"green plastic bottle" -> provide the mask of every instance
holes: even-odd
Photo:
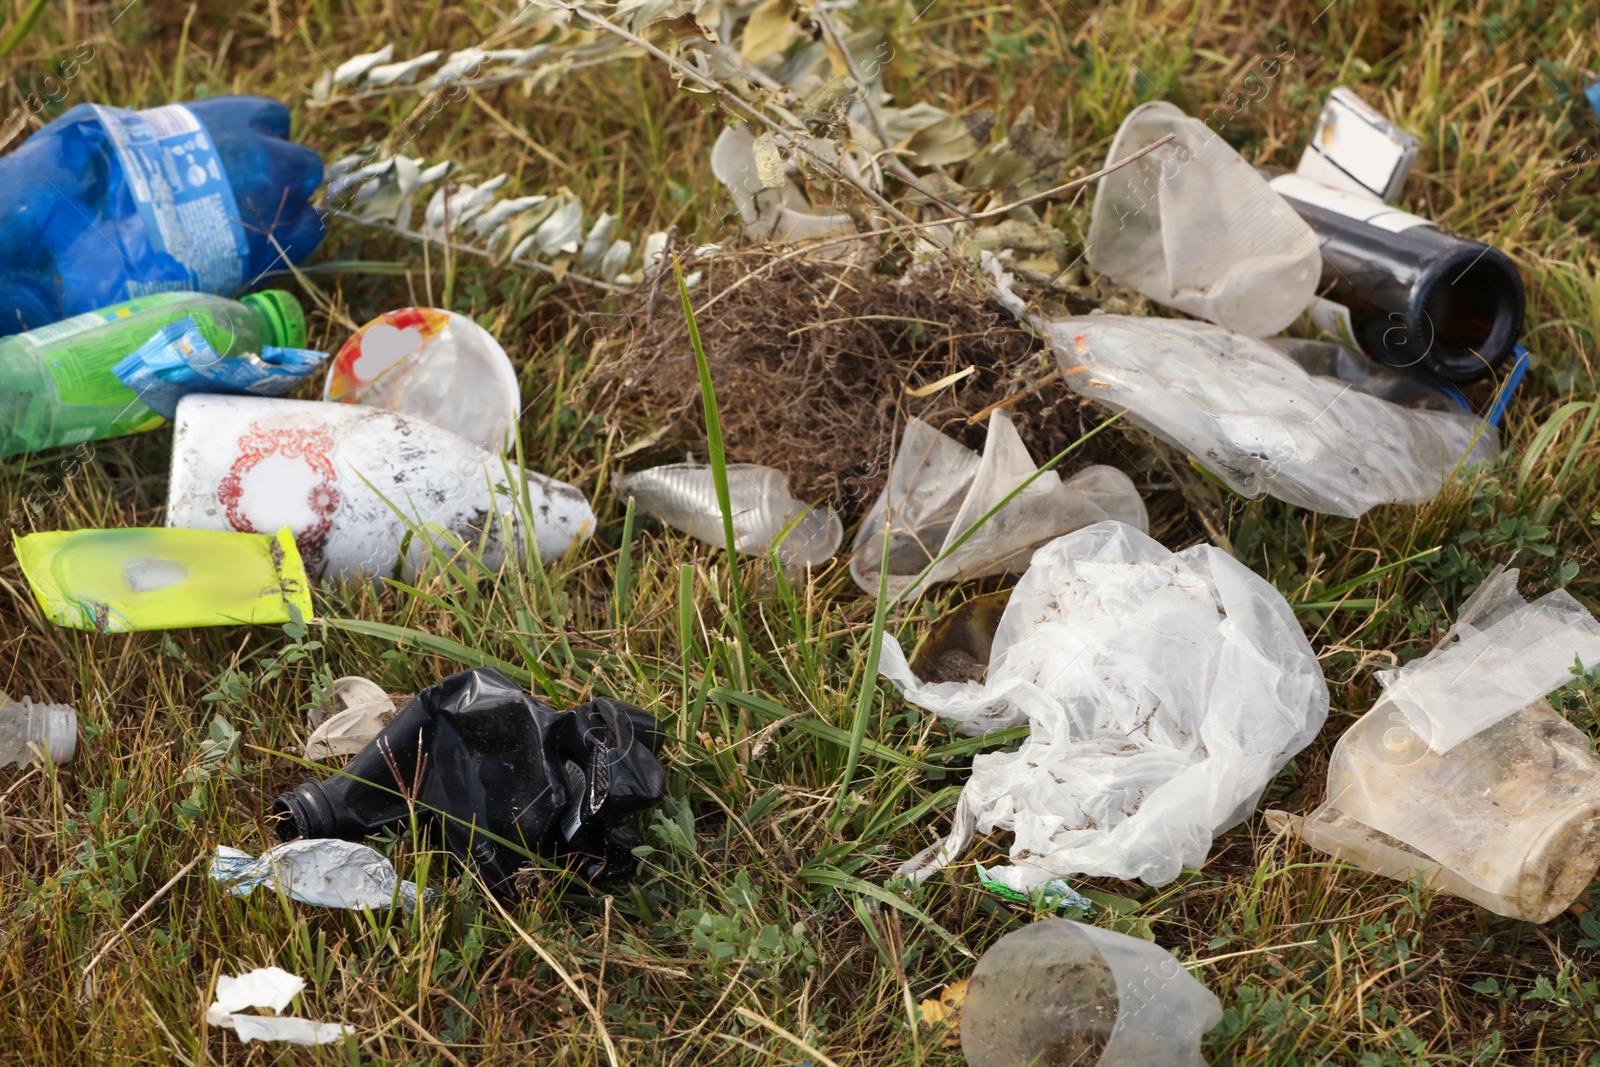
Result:
[[[116,378],[111,368],[164,327],[192,316],[211,347],[224,356],[259,352],[265,346],[304,348],[307,334],[303,311],[292,294],[272,289],[244,296],[238,301],[196,292],[157,292],[0,340],[0,457],[149,430],[165,421]]]

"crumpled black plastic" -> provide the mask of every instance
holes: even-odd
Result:
[[[662,799],[666,776],[657,758],[663,736],[654,717],[628,703],[600,697],[562,713],[534,698],[496,669],[478,668],[451,675],[419,693],[335,778],[308,781],[273,802],[279,837],[361,839],[412,814],[406,796],[414,798],[417,818],[439,836],[455,858],[474,867],[497,897],[515,897],[513,875],[529,862],[522,850],[571,864],[590,881],[631,878],[637,866],[632,850],[642,843],[637,814]]]

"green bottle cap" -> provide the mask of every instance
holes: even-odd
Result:
[[[266,290],[241,297],[241,303],[257,312],[267,329],[267,343],[273,346],[302,349],[306,347],[308,336],[305,318],[300,304],[290,293],[280,290]]]

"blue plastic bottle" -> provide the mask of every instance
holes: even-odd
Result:
[[[223,96],[141,111],[87,104],[71,108],[0,160],[0,337],[39,327],[73,315],[161,291],[186,290],[230,295],[281,263],[282,253],[297,263],[316,249],[324,231],[319,213],[309,202],[323,175],[318,153],[289,141],[290,113],[281,102],[253,96]]]

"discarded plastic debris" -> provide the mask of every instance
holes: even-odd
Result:
[[[314,725],[314,730],[305,747],[306,759],[316,760],[356,754],[394,717],[396,711],[394,703],[380,687],[365,678],[345,677],[335,680],[331,696],[334,713]]]
[[[975,832],[1015,831],[1011,865],[992,869],[993,879],[1024,893],[1073,873],[1141,880],[1159,886],[1206,859],[1213,837],[1247,818],[1273,774],[1315,736],[1327,716],[1328,693],[1320,668],[1289,606],[1272,586],[1221,550],[1203,544],[1175,554],[1125,523],[1103,522],[1054,540],[1038,550],[1001,616],[985,681],[929,682],[914,677],[896,640],[885,635],[880,670],[912,704],[943,716],[972,736],[1027,723],[1033,729],[1018,751],[979,754],[955,811],[950,837],[907,863],[900,872],[921,881],[962,854]]]
[[[1562,654],[1569,669],[1577,655],[1587,666],[1598,659],[1595,622],[1586,611],[1548,597],[1530,604],[1516,593],[1517,571],[1498,568],[1462,607],[1456,623],[1432,653],[1391,673],[1385,695],[1341,737],[1330,760],[1326,801],[1306,818],[1279,811],[1266,813],[1273,829],[1294,831],[1315,848],[1388,877],[1405,880],[1419,874],[1436,888],[1511,918],[1542,923],[1562,912],[1590,884],[1600,866],[1600,763],[1586,736],[1554,710],[1543,695],[1573,679],[1570,670],[1548,671]],[[1439,727],[1446,747],[1431,746],[1418,721]],[[1509,716],[1499,712],[1508,702],[1518,706]],[[1459,709],[1462,730],[1442,733],[1455,724]],[[1476,729],[1463,739],[1452,741],[1455,733]]]
[[[0,769],[13,764],[22,765],[43,758],[55,764],[71,762],[76,750],[77,720],[75,710],[67,704],[35,704],[28,695],[16,702],[0,691]]]
[[[17,557],[45,616],[60,626],[103,633],[241,624],[280,624],[290,622],[294,611],[305,620],[313,615],[307,576],[292,535],[286,528],[275,535],[151,528],[46,532],[14,538]]]
[[[332,779],[308,781],[273,803],[280,837],[359,839],[412,814],[433,827],[459,862],[472,864],[494,893],[508,898],[516,893],[513,877],[532,854],[575,860],[578,872],[589,881],[631,877],[637,862],[631,851],[643,842],[636,828],[638,813],[662,799],[665,774],[656,757],[662,739],[655,718],[631,705],[600,697],[562,714],[533,698],[492,667],[457,672],[418,694],[369,746]]]
[[[230,294],[284,261],[299,263],[315,249],[324,233],[321,218],[309,201],[322,178],[322,162],[314,150],[289,142],[290,110],[280,102],[252,96],[220,96],[142,111],[80,104],[54,119],[0,161],[0,217],[7,221],[0,247],[0,335],[35,329],[71,316],[168,289]]]
[[[914,417],[909,420],[886,486],[861,525],[852,550],[851,575],[862,590],[877,593],[885,524],[890,529],[888,592],[895,596],[908,589],[926,566],[949,548],[1009,493],[1038,471],[1006,413],[997,410],[992,415],[982,457]],[[929,574],[926,584],[1025,571],[1035,548],[1054,537],[1111,518],[1145,531],[1149,527],[1145,506],[1130,478],[1114,468],[1095,464],[1064,480],[1053,470],[1044,472]]]
[[[1296,173],[1314,182],[1350,193],[1391,201],[1397,200],[1421,146],[1417,138],[1390,123],[1348,87],[1333,89],[1297,166]]]
[[[454,534],[474,548],[485,534],[484,565],[496,568],[505,558],[504,528],[520,539],[519,503],[504,486],[510,470],[504,460],[431,423],[374,408],[337,404],[198,395],[186,397],[178,407],[167,515],[167,525],[200,529],[249,531],[290,527],[313,577],[389,576],[401,562],[406,573],[414,573],[426,558],[427,547],[414,537],[402,560],[402,546],[413,524]],[[581,491],[538,474],[523,474],[540,558],[554,560],[594,531],[594,517]]]
[[[141,431],[160,425],[184,391],[248,391],[281,396],[325,358],[324,354],[300,352],[306,342],[305,321],[299,305],[290,294],[273,290],[246,295],[239,302],[197,292],[157,292],[0,340],[0,457]],[[180,329],[183,323],[190,353],[155,340],[151,335]]]
[[[1420,503],[1433,498],[1457,469],[1492,460],[1499,452],[1497,430],[1468,415],[1400,408],[1333,378],[1312,376],[1271,344],[1207,324],[1177,320],[1097,315],[1045,323],[1067,384],[1081,395],[1126,412],[1134,423],[1190,455],[1240,495],[1253,499],[1267,494],[1316,512],[1355,517],[1382,503]]]
[[[1204,1034],[1222,1020],[1222,1005],[1171,953],[1145,940],[1061,918],[1044,919],[1000,938],[980,959],[967,987],[960,1025],[962,1050],[970,1067],[1028,1067],[1035,1064],[1086,1067],[1205,1067],[1199,1044]]]
[[[1200,120],[1186,116],[1171,103],[1145,103],[1128,114],[1112,143],[1108,160],[1120,160],[1170,133],[1177,139],[1100,179],[1087,240],[1094,269],[1158,302],[1251,336],[1269,336],[1289,326],[1313,299],[1322,262],[1313,232],[1249,164]]]
[[[1274,178],[1271,185],[1316,232],[1322,259],[1319,298],[1311,308],[1312,324],[1382,363],[1439,381],[1463,384],[1486,378],[1512,354],[1522,331],[1526,299],[1520,273],[1511,259],[1493,246],[1448,235],[1425,219],[1394,209],[1373,197],[1334,190],[1294,173]]]
[[[1094,903],[1076,891],[1063,879],[1052,879],[1032,894],[1023,894],[994,879],[988,870],[981,863],[974,865],[981,885],[995,896],[1013,903],[1032,904],[1036,900],[1044,906],[1059,911],[1072,910],[1089,911]]]
[[[813,207],[800,185],[787,175],[784,157],[773,135],[756,138],[745,126],[724,128],[713,147],[711,162],[714,175],[730,191],[748,236],[757,241],[782,244],[856,233],[858,228],[849,214]],[[843,259],[862,248],[868,240],[843,241],[817,249],[816,256],[823,259]],[[840,167],[860,177],[854,161],[844,153],[835,151]],[[820,139],[811,139],[811,148],[824,151],[838,147]]]
[[[731,464],[726,467],[736,551],[766,556],[775,540],[793,523],[793,527],[778,547],[778,557],[786,571],[825,564],[838,551],[844,534],[840,518],[830,507],[813,508],[790,496],[787,476],[773,468],[752,464]],[[613,488],[620,497],[633,498],[639,511],[709,544],[725,548],[723,517],[716,493],[712,467],[695,464],[675,464],[613,476]]]
[[[304,980],[274,966],[251,971],[238,977],[222,976],[218,978],[215,1001],[206,1012],[207,1025],[234,1030],[241,1041],[247,1044],[252,1041],[283,1041],[300,1045],[319,1045],[337,1041],[356,1032],[347,1026],[292,1017],[244,1014],[246,1008],[267,1008],[280,1013],[305,987]]]
[[[325,400],[361,404],[426,419],[490,451],[506,449],[521,411],[520,388],[515,369],[505,351],[491,334],[468,317],[440,309],[410,307],[386,313],[365,324],[337,351],[322,392]]]
[[[366,845],[338,839],[304,839],[280,844],[256,858],[241,850],[219,845],[208,872],[211,878],[220,883],[234,896],[247,897],[258,886],[285,893],[296,901],[328,907],[379,910],[389,908],[397,899],[403,907],[415,907],[418,889],[412,881],[400,881],[389,859]]]

